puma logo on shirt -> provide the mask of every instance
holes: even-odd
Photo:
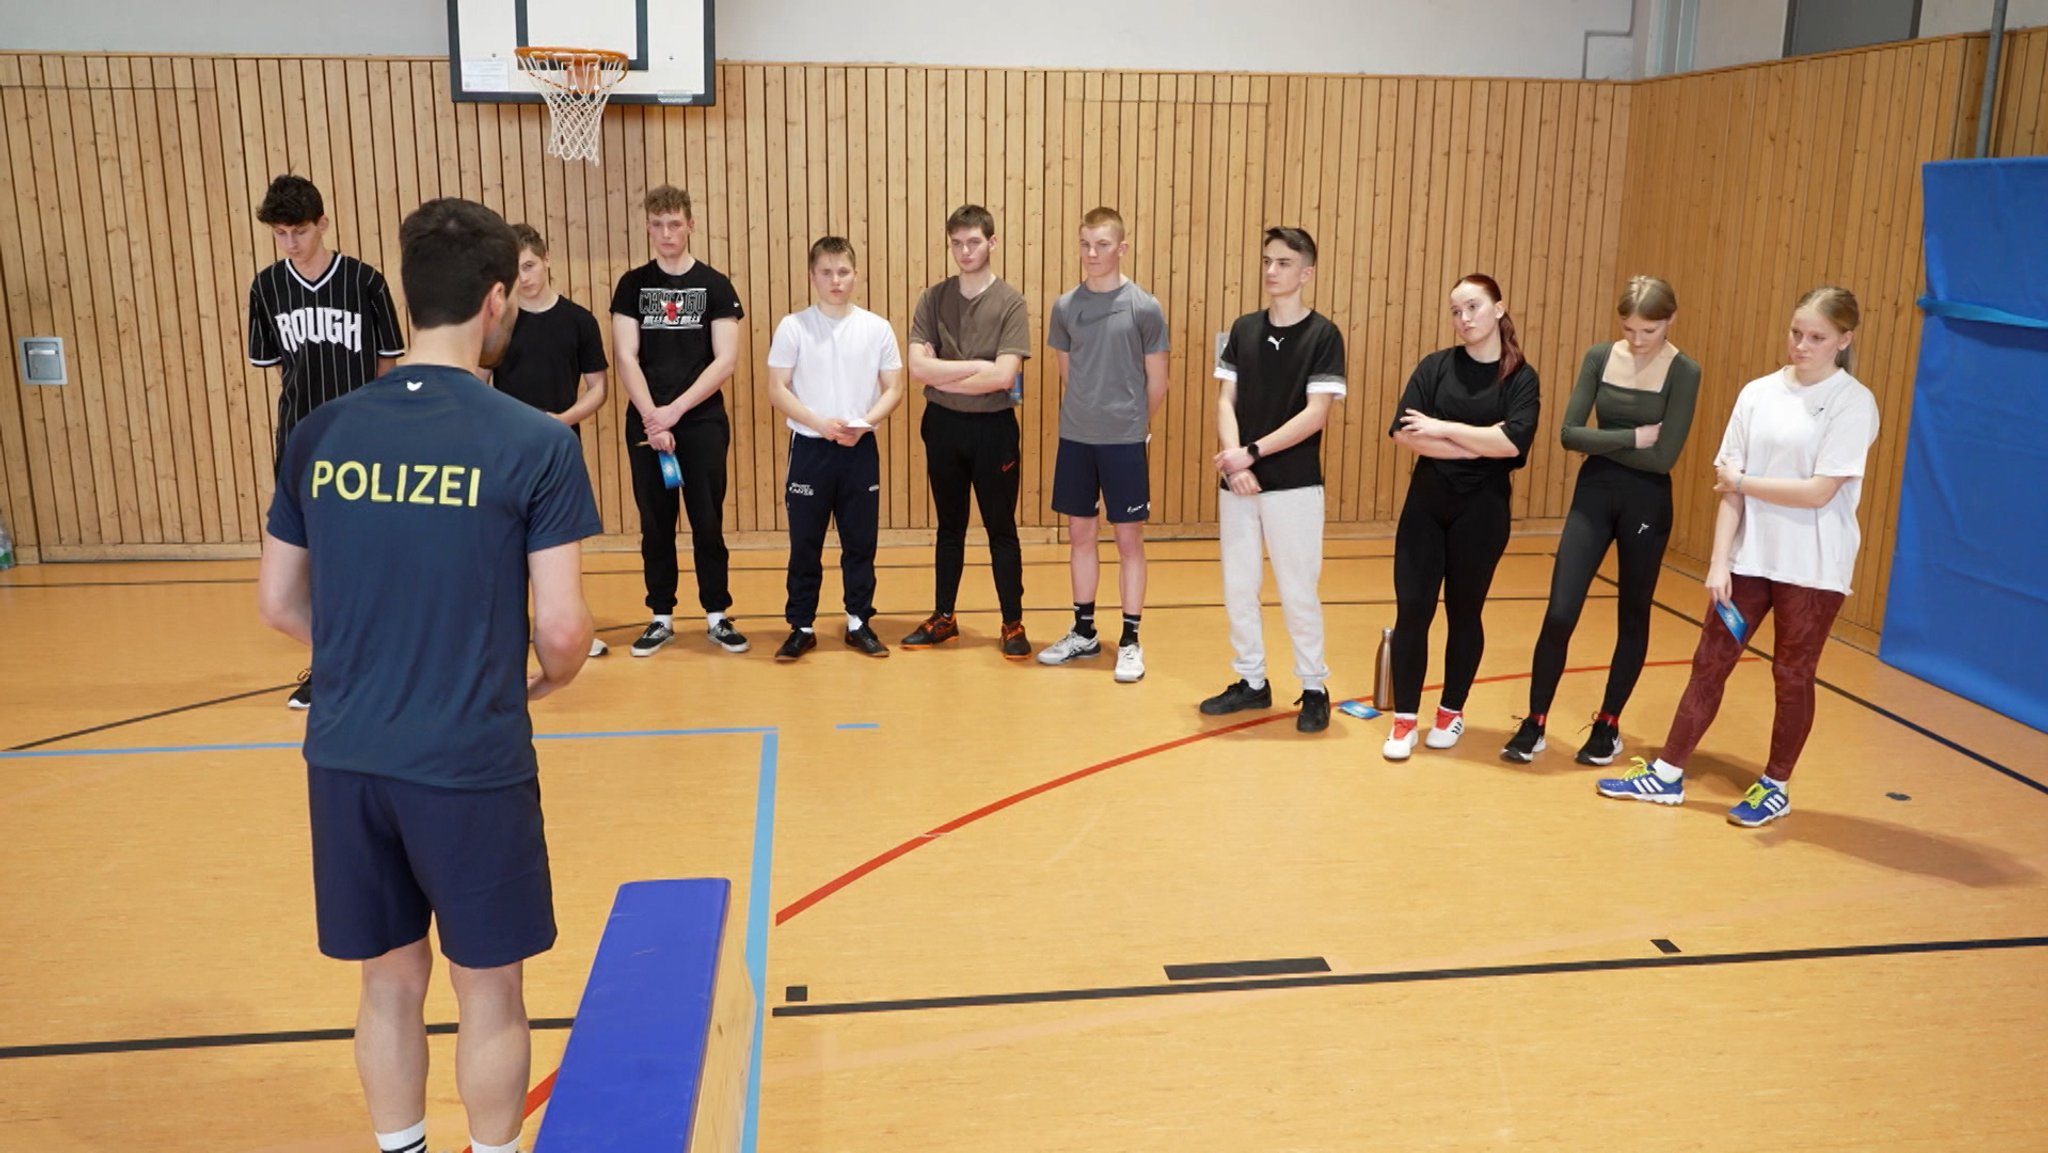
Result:
[[[1266,338],[1269,343],[1271,343],[1275,350],[1281,349],[1282,345],[1282,338],[1274,335],[1269,334]]]

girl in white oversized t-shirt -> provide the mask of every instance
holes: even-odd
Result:
[[[1715,461],[1720,504],[1706,589],[1713,603],[1694,656],[1692,676],[1679,704],[1660,757],[1648,765],[1639,757],[1625,776],[1598,782],[1601,795],[1673,805],[1683,803],[1683,767],[1717,713],[1725,684],[1742,653],[1744,643],[1767,614],[1777,616],[1773,663],[1776,705],[1766,773],[1728,814],[1732,823],[1755,828],[1785,815],[1791,808],[1785,787],[1813,724],[1816,667],[1835,618],[1848,595],[1861,535],[1856,515],[1867,454],[1881,423],[1875,397],[1845,369],[1860,312],[1850,292],[1826,286],[1808,293],[1796,306],[1788,336],[1788,366],[1746,385],[1737,400]]]

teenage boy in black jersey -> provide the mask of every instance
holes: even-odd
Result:
[[[550,415],[579,434],[581,423],[596,413],[607,396],[606,372],[608,365],[598,321],[588,309],[558,293],[552,286],[547,242],[531,225],[522,223],[511,226],[519,244],[518,278],[513,292],[518,311],[509,343],[489,378],[494,387]],[[604,656],[610,650],[602,638],[593,638],[589,656]]]
[[[731,431],[722,394],[737,365],[743,310],[731,280],[692,256],[690,245],[694,224],[689,193],[665,184],[649,192],[643,202],[655,259],[622,275],[610,304],[617,372],[630,400],[624,427],[634,494],[641,522],[641,557],[651,623],[631,647],[632,656],[650,657],[673,638],[672,617],[679,580],[675,540],[679,507],[689,521],[697,589],[709,639],[727,652],[746,652],[750,645],[726,612],[732,603],[722,522]],[[681,470],[681,490],[664,486],[657,453],[673,451]]]
[[[291,431],[317,407],[349,393],[392,368],[406,349],[393,302],[384,278],[374,267],[327,248],[329,222],[320,190],[306,177],[281,174],[272,181],[256,214],[259,221],[271,228],[282,258],[255,275],[249,293],[249,362],[258,367],[280,366],[281,383],[275,427],[274,468],[280,463]],[[311,706],[314,685],[309,670],[287,701],[290,707],[302,710]]]
[[[1261,548],[1271,560],[1302,688],[1296,728],[1305,733],[1327,729],[1329,715],[1322,612],[1318,595],[1325,513],[1319,442],[1334,402],[1346,394],[1344,345],[1340,331],[1328,318],[1304,305],[1301,293],[1314,277],[1317,253],[1313,239],[1302,229],[1277,226],[1266,231],[1261,270],[1269,307],[1236,320],[1217,361],[1219,451],[1213,459],[1224,487],[1219,497],[1219,529],[1225,602],[1239,681],[1199,705],[1202,714],[1220,715],[1273,705],[1267,681],[1260,610]]]

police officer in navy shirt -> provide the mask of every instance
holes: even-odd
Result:
[[[552,946],[556,932],[528,703],[569,684],[585,661],[593,630],[580,583],[581,540],[601,530],[576,435],[558,421],[485,385],[477,375],[504,351],[515,317],[516,240],[506,222],[480,204],[448,198],[425,203],[401,225],[401,277],[416,338],[411,356],[395,370],[310,413],[288,440],[267,528],[259,585],[262,615],[269,625],[314,647],[312,678],[321,696],[305,737],[318,935],[323,954],[363,964],[355,1056],[380,1149],[423,1152],[427,1053],[423,1003],[432,963],[426,932],[434,923],[460,1008],[458,1057],[471,1143],[480,1152],[517,1147],[531,1057],[521,963]],[[540,668],[527,674],[529,645]]]

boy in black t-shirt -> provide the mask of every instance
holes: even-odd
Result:
[[[736,369],[743,309],[729,279],[691,256],[690,241],[694,226],[689,193],[666,184],[648,192],[644,204],[655,259],[622,275],[610,305],[618,373],[630,400],[624,427],[634,494],[641,522],[641,551],[647,601],[654,619],[630,648],[634,657],[650,657],[673,638],[672,617],[679,578],[675,542],[679,504],[688,517],[699,596],[711,641],[730,652],[746,652],[750,644],[729,618],[728,552],[721,533],[731,432],[721,391]],[[680,492],[663,484],[657,453],[674,452],[683,477]]]
[[[1266,231],[1261,267],[1269,307],[1236,320],[1217,361],[1219,451],[1212,460],[1222,478],[1219,523],[1224,595],[1239,680],[1199,706],[1207,716],[1272,706],[1272,694],[1266,676],[1260,608],[1261,548],[1270,557],[1302,687],[1296,729],[1316,733],[1327,728],[1329,713],[1322,613],[1317,588],[1322,560],[1324,501],[1319,442],[1334,401],[1346,394],[1344,346],[1341,333],[1328,318],[1307,308],[1300,297],[1315,273],[1317,249],[1308,232],[1276,226]]]
[[[275,427],[274,468],[280,464],[292,429],[321,405],[352,392],[393,367],[406,348],[387,283],[376,268],[327,248],[328,219],[320,190],[304,176],[280,175],[271,182],[255,215],[271,229],[282,257],[252,279],[249,297],[248,357],[252,366],[281,368],[281,382]],[[309,709],[312,699],[311,679],[307,674],[287,700],[292,709]]]
[[[546,413],[580,433],[580,423],[596,413],[605,400],[608,364],[598,323],[591,312],[552,289],[547,242],[532,226],[522,223],[511,226],[519,244],[519,263],[514,295],[519,310],[508,346],[488,378],[494,387]],[[589,655],[598,658],[610,651],[602,638],[593,638]]]

